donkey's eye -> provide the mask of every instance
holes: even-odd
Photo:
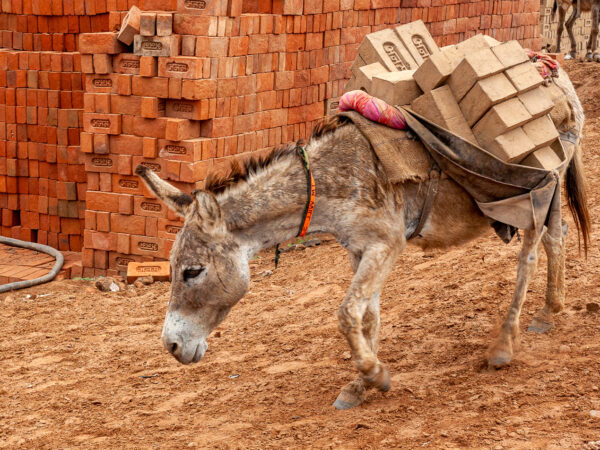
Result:
[[[198,277],[205,269],[204,267],[195,267],[193,268],[189,268],[184,270],[183,273],[183,277],[184,281],[187,281],[194,278]]]

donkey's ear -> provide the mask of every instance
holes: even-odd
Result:
[[[153,192],[156,197],[162,201],[171,209],[184,218],[193,202],[193,197],[186,193],[176,188],[163,180],[155,173],[153,171],[142,165],[138,165],[135,170],[136,174],[141,177],[149,189]]]
[[[199,226],[202,231],[211,234],[226,231],[226,225],[222,215],[221,209],[213,193],[203,190],[197,190],[191,193],[195,198],[197,206],[197,218],[199,222]]]

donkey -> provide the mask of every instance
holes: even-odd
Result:
[[[557,39],[556,52],[560,54],[561,48],[561,38],[565,22],[565,17],[569,8],[573,5],[573,10],[570,17],[566,22],[566,26],[571,44],[571,50],[569,54],[571,58],[576,58],[576,42],[573,30],[575,20],[579,18],[581,12],[592,12],[592,28],[586,48],[586,60],[600,62],[600,53],[596,52],[597,46],[597,39],[600,21],[600,0],[555,0],[552,13],[553,20],[558,9],[559,15],[557,33]]]
[[[172,279],[171,294],[162,333],[162,344],[180,363],[197,363],[207,351],[207,338],[249,288],[249,260],[258,252],[296,236],[306,209],[308,183],[303,160],[298,155],[296,144],[273,152],[266,158],[246,161],[243,168],[235,163],[226,178],[210,176],[203,189],[187,194],[167,183],[146,167],[139,165],[136,172],[152,192],[170,208],[185,219],[171,252]],[[356,127],[339,116],[332,116],[315,127],[305,148],[316,186],[316,200],[309,233],[332,233],[349,254],[354,277],[338,311],[339,327],[348,341],[359,377],[344,387],[334,403],[337,409],[347,409],[363,403],[366,389],[390,390],[390,375],[384,364],[377,359],[380,292],[396,260],[418,224],[430,181],[392,184],[370,145]],[[561,222],[538,235],[535,231],[525,231],[519,258],[516,290],[500,335],[491,348],[489,366],[499,368],[510,363],[519,327],[519,317],[529,284],[536,269],[540,241],[548,256],[548,282],[545,305],[536,316],[531,328],[542,333],[552,326],[552,315],[563,308],[566,223]],[[419,234],[412,241],[421,248],[444,247],[462,244],[482,234],[490,225],[471,197],[453,180],[441,177],[432,210]],[[579,144],[564,176],[568,200],[586,248],[589,240],[589,221]],[[572,85],[568,82],[570,107],[564,115],[577,116],[572,131],[580,137],[583,124],[583,112]],[[560,126],[566,117],[555,119]]]

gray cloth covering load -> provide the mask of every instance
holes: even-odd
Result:
[[[560,178],[566,169],[574,152],[574,146],[570,141],[561,142],[564,157],[561,165],[554,170],[546,170],[504,162],[485,150],[457,136],[451,132],[404,108],[397,108],[404,114],[408,128],[418,136],[432,159],[446,175],[466,190],[473,198],[484,215],[497,222],[494,227],[499,236],[505,241],[509,241],[513,233],[509,228],[534,230],[541,233],[551,214],[557,213],[560,218]],[[387,135],[390,129],[367,119],[354,112],[340,114],[350,119],[370,142],[387,171],[392,162],[382,160],[382,156],[389,159],[389,148],[384,148],[385,152],[381,156],[378,147],[382,140],[379,132]],[[408,160],[396,152],[396,156],[402,170],[413,169],[415,182],[423,177],[423,160],[411,154]],[[396,133],[406,133],[400,130],[392,130]],[[403,182],[392,179],[391,182]]]

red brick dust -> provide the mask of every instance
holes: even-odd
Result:
[[[492,233],[461,248],[427,254],[410,247],[401,257],[382,294],[381,360],[387,363],[392,375],[392,390],[385,394],[371,392],[366,403],[350,411],[337,411],[331,406],[341,387],[356,376],[345,340],[337,329],[336,311],[352,277],[345,251],[327,236],[321,246],[283,254],[280,267],[273,274],[272,252],[265,252],[253,261],[250,291],[209,339],[208,353],[198,365],[182,366],[163,350],[159,339],[168,295],[168,282],[114,293],[100,293],[88,281],[61,281],[0,297],[0,374],[0,447],[47,448],[80,446],[85,448],[160,447],[266,448],[271,447],[402,448],[581,448],[585,442],[600,440],[600,420],[590,416],[590,410],[600,409],[600,313],[587,312],[586,304],[599,301],[600,250],[594,245],[586,262],[578,253],[576,234],[571,230],[568,245],[566,310],[556,317],[556,327],[544,336],[525,331],[535,311],[542,306],[545,286],[545,256],[528,294],[521,322],[521,344],[509,368],[488,372],[484,358],[494,329],[507,312],[515,280],[519,243],[503,244]],[[584,160],[590,182],[590,206],[594,224],[598,224],[600,153],[595,147],[600,137],[600,117],[592,114],[587,123]],[[591,65],[569,64],[575,82],[584,87]],[[597,100],[581,97],[586,107]],[[51,294],[27,299],[26,294]]]

